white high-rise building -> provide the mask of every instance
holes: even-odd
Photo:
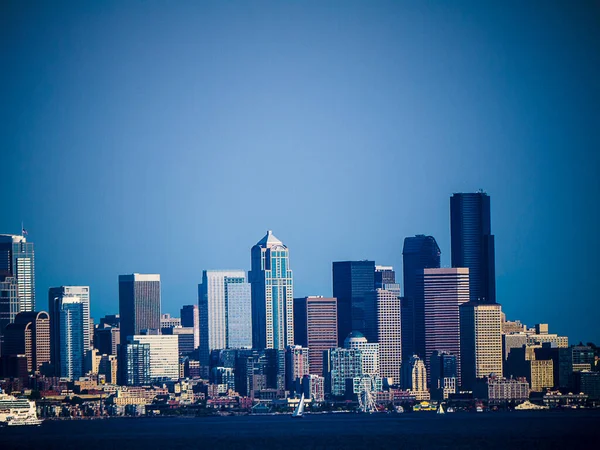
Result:
[[[199,297],[198,301],[200,326],[200,360],[203,365],[208,365],[210,351],[216,349],[250,347],[251,343],[247,337],[251,334],[250,297],[250,287],[246,279],[246,271],[238,270],[204,270],[202,282],[199,286]]]
[[[166,379],[175,380],[179,379],[179,364],[178,335],[134,335],[132,340],[141,344],[148,344],[150,349],[150,369],[149,374],[151,379],[156,380],[164,380]]]
[[[400,383],[402,346],[401,337],[401,313],[400,294],[398,291],[385,289],[376,289],[374,295],[376,295],[377,319],[377,329],[379,348],[379,355],[380,373],[381,377],[388,378],[389,384]]]
[[[362,365],[362,375],[379,376],[380,372],[379,355],[379,343],[369,343],[362,333],[354,331],[349,334],[344,343],[344,347],[348,349],[356,349],[361,351]]]

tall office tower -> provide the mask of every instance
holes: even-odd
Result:
[[[423,360],[416,355],[413,356],[403,364],[402,371],[402,388],[414,392],[423,392],[427,391],[426,382],[426,369]]]
[[[51,336],[51,361],[56,373],[61,373],[63,365],[68,363],[62,361],[62,353],[66,344],[62,339],[73,339],[64,334],[66,330],[61,329],[61,314],[63,314],[63,299],[69,299],[70,308],[77,310],[79,307],[73,304],[81,303],[81,330],[78,329],[75,334],[77,340],[80,332],[83,338],[83,354],[82,359],[85,360],[85,353],[90,350],[89,320],[90,308],[90,290],[89,286],[61,286],[49,288],[49,295],[48,310],[50,318]],[[72,314],[79,324],[76,311]],[[78,344],[73,347],[78,352]],[[73,302],[76,298],[80,302]]]
[[[150,378],[155,381],[176,380],[179,378],[178,336],[170,335],[136,335],[129,339],[128,337],[128,343],[149,344],[149,350]]]
[[[160,330],[161,308],[161,299],[160,274],[141,274],[135,273],[127,275],[119,275],[119,313],[121,325],[121,342],[125,342],[129,336],[138,335],[144,330]]]
[[[286,380],[285,389],[291,391],[296,392],[300,392],[301,381],[304,376],[305,375],[309,374],[309,362],[308,357],[309,353],[308,349],[299,345],[287,346],[285,357],[286,358],[285,365]]]
[[[362,333],[354,331],[348,335],[344,342],[344,347],[348,349],[356,349],[361,351],[362,367],[363,375],[379,376],[380,371],[379,354],[379,343],[369,343],[366,338]]]
[[[150,384],[152,380],[150,372],[150,344],[146,342],[142,343],[134,339],[131,335],[124,344],[120,346],[118,361],[118,384],[124,386],[138,386]]]
[[[415,354],[425,357],[422,353],[424,349],[421,344],[420,353],[415,346],[415,321],[422,325],[424,314],[422,299],[419,295],[417,283],[418,276],[423,273],[423,269],[440,268],[440,250],[434,236],[417,235],[413,237],[405,237],[403,249],[403,267],[404,295],[401,306],[402,310],[402,360],[407,361]]]
[[[50,363],[50,322],[48,313],[42,311],[40,312],[23,312],[16,315],[14,322],[8,325],[5,330],[5,337],[3,355],[25,355],[27,359],[27,372],[35,372],[39,370],[43,363]]]
[[[430,387],[432,398],[439,400],[448,398],[449,394],[455,394],[458,385],[457,380],[458,376],[457,367],[458,360],[456,356],[445,351],[434,351],[430,358]]]
[[[21,312],[33,311],[35,307],[35,269],[34,244],[26,241],[25,237],[21,235],[0,234],[0,340],[6,325],[14,321],[15,315]]]
[[[251,270],[248,275],[251,285],[252,313],[252,344],[254,348],[261,349],[266,348],[285,349],[286,346],[294,344],[293,314],[293,274],[289,267],[289,252],[287,247],[268,230],[267,234],[251,250]]]
[[[251,294],[251,288],[250,283],[245,282],[241,283],[234,282],[227,284],[227,348],[252,348],[252,317]]]
[[[54,366],[58,368],[60,376],[72,380],[76,380],[84,374],[84,367],[86,351],[85,344],[86,343],[84,330],[87,328],[84,316],[83,300],[79,296],[73,295],[64,295],[57,303],[57,308],[52,318],[58,322],[58,339],[54,339],[54,345],[60,345],[60,347],[55,349],[55,353],[59,355],[58,364]]]
[[[94,347],[98,350],[100,355],[117,355],[117,350],[120,343],[120,329],[117,327],[112,327],[104,323],[101,327],[100,324],[94,331]]]
[[[385,266],[375,265],[375,271],[374,276],[375,288],[387,289],[383,286],[388,285],[395,285],[396,281],[395,272],[392,266]]]
[[[435,351],[445,351],[458,356],[457,374],[459,385],[461,372],[460,361],[460,324],[459,309],[460,305],[469,302],[469,268],[442,268],[438,269],[424,269],[418,278],[417,285],[418,297],[422,296],[424,308],[423,324],[415,323],[415,331],[417,350],[420,350],[420,342],[424,344],[423,354],[426,367],[430,373],[430,356]]]
[[[304,347],[308,347],[308,358],[310,373],[316,375],[323,376],[323,352],[337,346],[338,339],[337,318],[337,299],[312,296],[310,297],[298,298],[294,299],[294,334],[296,344],[300,345]]]
[[[400,291],[377,288],[375,291],[365,294],[368,297],[373,297],[369,301],[376,303],[376,314],[377,334],[374,340],[379,343],[379,354],[380,376],[384,378],[388,378],[388,384],[400,383],[401,367],[402,341],[401,334],[401,306]],[[382,283],[382,285],[388,287],[393,287],[398,285]]]
[[[180,313],[181,319],[181,326],[186,327],[193,328],[194,340],[194,349],[198,349],[200,342],[199,319],[199,309],[198,305],[184,305],[181,309]]]
[[[347,335],[353,331],[358,331],[375,340],[376,329],[375,314],[376,308],[372,301],[368,302],[365,298],[365,294],[375,289],[375,261],[365,261],[355,261],[333,262],[333,295],[338,301],[338,345],[342,346]],[[373,318],[368,323],[365,316]]]
[[[205,270],[202,277],[202,282],[198,287],[199,316],[200,324],[200,360],[203,365],[208,365],[210,352],[214,349],[230,348],[232,343],[236,345],[243,344],[250,347],[250,343],[247,339],[241,343],[239,337],[242,333],[248,335],[251,320],[248,308],[240,314],[240,304],[250,306],[249,288],[244,270],[221,271]],[[230,337],[235,338],[230,343]]]
[[[461,305],[459,309],[460,319],[460,347],[461,385],[464,389],[473,390],[477,378],[489,377],[492,373],[499,377],[503,377],[503,359],[501,325],[501,306],[497,304],[483,304],[476,302],[469,302]]]
[[[456,193],[450,198],[451,220],[451,255],[452,267],[468,267],[470,272],[470,297],[471,301],[489,304],[496,304],[495,269],[495,258],[494,237],[491,233],[490,197],[485,192],[481,191],[476,193]]]

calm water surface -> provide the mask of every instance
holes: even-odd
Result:
[[[293,420],[288,416],[258,416],[183,418],[152,418],[62,421],[47,421],[40,427],[0,428],[0,449],[5,450],[37,448],[42,449],[74,449],[133,450],[209,448],[242,448],[321,449],[344,448],[431,449],[569,449],[599,441],[600,411],[580,410],[576,411],[552,411],[469,413],[438,415],[433,413],[379,414],[374,415],[344,414],[309,415],[302,419]]]

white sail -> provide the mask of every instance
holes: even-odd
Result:
[[[302,393],[300,400],[295,410],[292,415],[292,417],[302,417],[304,409],[304,393]]]
[[[440,404],[438,409],[437,412],[439,414],[445,414],[445,412],[443,408],[442,404]]]

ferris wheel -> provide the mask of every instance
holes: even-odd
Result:
[[[359,411],[366,413],[371,413],[376,411],[376,393],[375,383],[373,378],[369,376],[362,379],[360,385],[361,389],[358,394],[359,406]]]

